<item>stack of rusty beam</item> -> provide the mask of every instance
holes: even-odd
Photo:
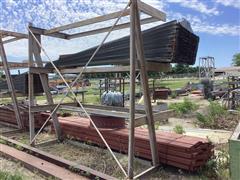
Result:
[[[12,105],[5,105],[0,107],[0,122],[6,123],[14,125],[18,125],[17,124],[15,113]],[[19,104],[20,112],[21,114],[21,118],[23,122],[25,128],[28,127],[29,127],[29,120],[28,122],[29,117],[27,107],[23,105]],[[40,128],[46,119],[47,119],[48,115],[43,113],[34,113],[35,126],[38,130]]]
[[[213,146],[206,139],[166,132],[161,132],[156,132],[158,152],[159,154],[159,159],[161,163],[177,167],[185,170],[194,171],[198,169],[206,163],[210,159],[213,154]],[[66,137],[70,137],[74,139],[90,143],[97,145],[101,147],[105,147],[103,142],[95,130],[90,123],[89,119],[73,116],[69,117],[59,117],[60,124],[62,128],[63,133]],[[128,128],[112,129],[106,129],[100,128],[101,132],[111,148],[116,151],[123,153],[128,153]],[[146,159],[151,161],[151,153],[149,140],[148,133],[147,129],[143,128],[135,128],[135,156]],[[9,123],[16,124],[16,119],[14,113],[11,106],[0,107],[0,121]],[[40,128],[40,127],[44,122],[49,114],[45,113],[36,113],[35,116],[35,124],[36,128]],[[24,122],[25,127],[28,127],[28,113],[24,112],[22,115]]]
[[[206,139],[166,132],[159,132],[159,130],[156,134],[159,157],[161,163],[177,167],[185,170],[194,171],[198,169],[206,163],[210,159],[213,154],[213,146]],[[61,124],[64,135],[78,140],[98,145],[102,147],[106,147],[99,136],[96,131],[90,124],[89,120],[85,118],[75,117],[67,117],[59,119]],[[123,128],[119,129],[99,129],[108,143],[113,150],[124,153],[127,153],[128,147],[128,128]],[[146,159],[151,161],[151,154],[148,133],[147,129],[140,128],[136,128],[135,133],[135,156]]]

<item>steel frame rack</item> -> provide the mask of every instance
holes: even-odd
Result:
[[[8,62],[5,50],[4,45],[5,44],[17,41],[17,40],[26,39],[28,38],[28,35],[22,33],[12,32],[13,31],[0,30],[0,54],[2,61],[0,64],[1,68],[4,70],[6,78],[9,91],[11,95],[14,110],[17,122],[17,125],[19,129],[22,129],[23,127],[23,123],[18,105],[15,89],[14,85],[10,71],[10,68],[17,66],[22,66],[22,64],[16,63],[18,64]],[[5,38],[9,38],[10,36],[10,39],[6,39],[5,41]],[[26,67],[26,64],[23,65]]]
[[[34,146],[36,137],[40,132],[40,130],[35,136],[34,117],[34,112],[42,110],[50,110],[54,127],[58,140],[62,141],[62,134],[56,111],[61,108],[68,108],[75,111],[80,110],[72,106],[68,107],[60,104],[54,104],[48,85],[47,74],[53,71],[53,70],[44,68],[41,53],[42,50],[48,58],[44,49],[41,44],[41,36],[45,35],[62,39],[69,40],[76,38],[93,35],[105,32],[109,32],[102,42],[99,46],[99,50],[111,31],[118,30],[130,27],[130,66],[125,69],[122,68],[114,70],[113,72],[130,71],[130,80],[131,84],[130,95],[130,106],[129,113],[125,114],[129,119],[129,137],[128,160],[128,172],[127,174],[116,158],[102,135],[96,126],[94,126],[99,135],[102,139],[123,172],[128,179],[137,179],[157,169],[159,165],[159,160],[156,143],[156,136],[154,126],[154,118],[157,117],[163,116],[163,114],[153,114],[152,109],[149,88],[147,71],[158,71],[154,65],[146,62],[144,56],[143,40],[141,32],[141,25],[158,21],[166,21],[166,15],[162,12],[138,0],[130,0],[127,6],[124,10],[101,16],[85,20],[62,26],[50,29],[49,30],[35,27],[30,23],[28,27],[28,35],[17,36],[17,34],[5,34],[8,35],[14,35],[14,39],[5,41],[5,43],[24,38],[28,38],[29,56],[29,116],[30,138],[30,143]],[[134,130],[140,119],[143,125],[145,122],[148,126],[153,166],[135,177],[133,173],[134,167],[133,163],[134,159]],[[144,96],[145,114],[140,117],[135,117],[135,89],[136,71],[140,71],[142,87]],[[43,107],[39,106],[35,106],[34,102],[33,81],[33,74],[39,74],[44,91],[47,99],[48,105]],[[118,18],[113,26],[73,34],[69,34],[62,32],[64,31],[100,22]],[[75,73],[79,73],[79,78],[84,71],[90,73],[94,70],[87,69],[88,63],[86,66],[75,69]],[[125,16],[130,16],[130,22],[121,24],[117,24],[120,18]],[[170,64],[158,64],[160,70],[165,71],[170,69]],[[54,65],[54,71],[60,74],[62,73],[68,73],[67,69],[60,70]],[[151,17],[140,20],[140,11],[151,16]],[[6,58],[1,40],[1,57],[6,63]],[[71,88],[74,83],[70,85],[65,82],[68,87],[68,91],[72,92]],[[80,106],[87,115],[88,115],[87,111],[83,108],[82,104],[78,101]],[[173,112],[165,112],[165,118]],[[41,130],[45,127],[45,122],[41,129]],[[96,51],[92,58],[98,52]],[[101,109],[97,111],[101,113]],[[11,84],[10,79],[8,84]],[[17,108],[17,103],[14,104]],[[95,72],[100,70],[98,68]],[[90,116],[87,117],[91,120]],[[64,81],[65,79],[61,76]],[[13,87],[8,88],[12,89]]]

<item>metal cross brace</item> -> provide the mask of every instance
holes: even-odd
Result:
[[[124,9],[113,25],[109,30],[109,31],[101,43],[95,51],[91,57],[82,70],[73,82],[69,85],[59,70],[55,65],[48,55],[45,50],[37,39],[32,31],[28,28],[29,31],[39,46],[43,51],[46,56],[51,63],[54,68],[64,82],[68,88],[68,90],[60,101],[51,113],[50,115],[39,130],[31,141],[32,144],[36,139],[37,135],[38,136],[52,116],[58,109],[65,98],[68,94],[70,92],[76,100],[77,102],[83,110],[86,115],[89,119],[97,132],[103,141],[109,151],[126,177],[127,177],[127,173],[126,172],[116,157],[108,144],[99,130],[93,121],[90,116],[85,109],[77,97],[74,93],[72,89],[72,88],[82,75],[85,70],[89,64],[95,56],[106,40],[109,36],[110,34],[121,18],[125,10],[130,6],[131,2],[131,0]]]

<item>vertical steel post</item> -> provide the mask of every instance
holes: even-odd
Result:
[[[16,97],[14,84],[12,79],[8,65],[7,59],[3,44],[1,35],[0,37],[0,54],[3,64],[3,66],[6,77],[8,88],[11,94],[11,97],[13,102],[13,106],[17,122],[19,130],[23,128],[23,123],[21,117],[20,112],[17,101],[17,97]]]
[[[29,61],[28,66],[29,64],[28,79],[28,96],[29,106],[29,123],[30,141],[31,145],[35,146],[35,140],[33,143],[32,141],[35,135],[35,127],[34,114],[31,110],[31,107],[34,106],[34,91],[33,86],[34,82],[33,75],[30,71],[30,67],[32,67],[34,66],[33,53],[33,38],[30,32],[28,32],[29,37],[28,38],[28,51]],[[29,22],[29,26],[32,26],[31,22],[30,24]]]
[[[137,6],[136,5],[137,1],[136,0],[132,0],[132,3],[130,7],[130,109],[129,114],[130,112],[129,123],[129,138],[128,157],[128,175],[129,179],[132,179],[134,175],[133,173],[134,167],[134,146],[135,122],[135,87],[136,65],[136,54],[135,37],[136,39],[135,32],[135,23]]]
[[[136,37],[136,43],[135,41],[136,46],[138,62],[140,70],[141,80],[143,90],[144,102],[145,109],[147,118],[147,122],[149,134],[151,151],[153,166],[158,166],[159,164],[158,152],[157,149],[156,136],[154,124],[154,120],[153,115],[151,102],[150,93],[148,81],[148,77],[145,60],[144,53],[143,39],[141,31],[140,17],[138,9],[138,7],[137,8],[136,13],[136,17],[135,21],[136,21],[135,27]],[[137,3],[136,2],[136,6],[138,6]]]

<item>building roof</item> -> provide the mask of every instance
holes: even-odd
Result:
[[[218,68],[214,71],[217,73],[227,73],[236,72],[240,72],[240,67],[225,67],[221,68]]]

